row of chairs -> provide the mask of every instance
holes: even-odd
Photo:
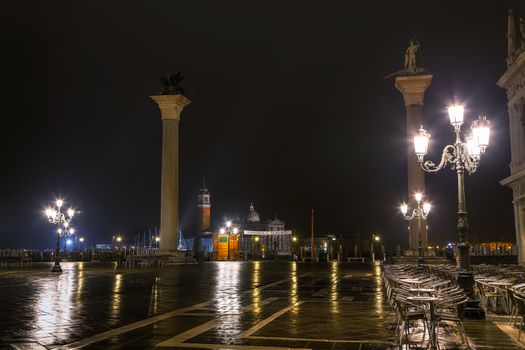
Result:
[[[463,326],[463,319],[465,307],[468,298],[460,288],[455,286],[449,286],[450,282],[432,275],[419,273],[413,265],[392,265],[385,268],[383,278],[388,300],[397,316],[397,330],[399,337],[399,347],[403,348],[403,337],[406,344],[410,345],[411,328],[414,334],[421,324],[423,326],[421,342],[425,343],[426,333],[431,329],[437,329],[436,336],[442,326],[448,326],[452,323],[457,325],[464,344],[469,347],[468,339]],[[415,294],[415,290],[426,290],[438,299],[435,304],[435,317],[431,319],[428,305],[410,301]],[[429,338],[434,335],[429,333]]]

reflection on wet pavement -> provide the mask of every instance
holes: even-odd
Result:
[[[27,349],[69,349],[73,348],[94,349],[200,348],[205,349],[280,349],[291,348],[316,349],[395,349],[395,317],[386,301],[381,284],[381,270],[379,266],[355,265],[334,262],[317,264],[286,262],[257,262],[224,262],[184,265],[163,269],[117,269],[113,263],[64,263],[64,273],[58,275],[50,273],[47,265],[36,265],[30,270],[0,271],[0,293],[3,303],[0,313],[0,348]],[[465,325],[474,347],[500,349],[519,349],[519,345],[489,321],[470,321]],[[444,332],[443,337],[447,349],[457,348],[459,343],[452,332]]]

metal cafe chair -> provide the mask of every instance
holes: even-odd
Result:
[[[399,316],[399,320],[400,326],[398,326],[399,334],[399,348],[402,349],[403,347],[403,334],[405,337],[406,343],[409,344],[410,326],[411,322],[422,320],[424,328],[423,331],[423,337],[422,342],[424,342],[426,331],[428,327],[426,314],[423,308],[422,308],[417,305],[412,304],[402,298],[403,297],[396,296],[395,301],[397,307],[396,308]]]
[[[519,325],[518,341],[520,340],[521,332],[524,325],[525,313],[525,298],[522,297],[516,294],[514,294],[514,298],[516,302],[516,305],[518,309],[518,314],[521,318],[521,323],[520,321]]]
[[[465,311],[465,306],[469,298],[463,294],[463,296],[456,297],[448,299],[445,299],[438,304],[436,308],[436,318],[438,325],[438,330],[441,322],[451,322],[456,324],[459,330],[463,342],[466,346],[468,350],[470,347],[463,324],[464,315]]]

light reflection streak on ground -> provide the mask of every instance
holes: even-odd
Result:
[[[110,311],[111,317],[111,321],[109,321],[113,324],[118,323],[119,316],[121,307],[121,294],[122,278],[122,274],[118,273],[120,274],[115,274],[115,276],[113,288],[113,295],[111,309],[111,313]]]
[[[83,308],[82,295],[83,290],[84,286],[84,262],[80,262],[79,261],[78,266],[77,285],[75,302],[76,310],[75,310],[77,314],[81,312]]]
[[[340,312],[338,298],[338,291],[337,293],[338,285],[339,263],[337,262],[332,262],[331,264],[330,281],[330,300],[331,312],[335,314],[337,314]]]
[[[149,316],[152,316],[157,314],[158,308],[158,296],[159,292],[158,285],[160,281],[160,277],[155,277],[155,281],[152,285],[151,293],[150,298],[149,313],[148,311]]]
[[[385,314],[384,306],[385,300],[382,291],[382,273],[380,264],[376,264],[373,266],[374,274],[375,288],[376,292],[374,297],[376,310],[378,314],[383,315]]]
[[[298,288],[297,264],[297,263],[292,261],[291,266],[291,273],[290,296],[290,305],[296,305],[299,299]],[[289,326],[290,333],[295,335],[299,333],[298,322],[296,321],[300,310],[300,306],[298,305],[291,309],[290,312],[292,316]]]
[[[291,266],[291,278],[290,297],[291,304],[296,304],[298,300],[298,286],[297,267],[297,263],[292,261]],[[298,313],[298,308],[295,308],[291,310],[292,315],[297,315]]]
[[[71,321],[72,311],[74,307],[73,302],[73,293],[75,281],[75,273],[70,270],[59,275],[53,275],[50,280],[44,282],[40,287],[34,313],[36,316],[36,324],[37,328],[34,331],[33,337],[38,337],[43,332],[50,334],[64,333],[65,328],[69,325]],[[60,338],[67,338],[67,336],[63,336]]]
[[[252,285],[253,290],[252,295],[253,301],[253,312],[258,315],[261,311],[260,303],[261,301],[261,297],[259,288],[260,278],[260,266],[261,262],[256,260],[253,264]]]
[[[242,327],[240,322],[240,318],[242,313],[241,296],[239,289],[241,263],[228,262],[218,262],[218,271],[215,285],[214,302],[217,312],[220,317],[219,322],[219,327],[222,331],[221,335],[225,341],[238,337],[242,331]]]

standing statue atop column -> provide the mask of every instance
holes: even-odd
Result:
[[[416,54],[420,46],[419,42],[415,39],[411,39],[410,42],[410,46],[406,49],[405,56],[405,63],[404,67],[405,71],[414,73],[417,71],[416,62]]]
[[[416,64],[416,57],[419,53],[421,59],[421,48],[420,42],[416,39],[410,39],[408,48],[406,49],[405,54],[404,68],[386,76],[385,79],[393,77],[403,76],[422,75],[429,75],[431,74],[429,70],[422,67],[418,67]]]

